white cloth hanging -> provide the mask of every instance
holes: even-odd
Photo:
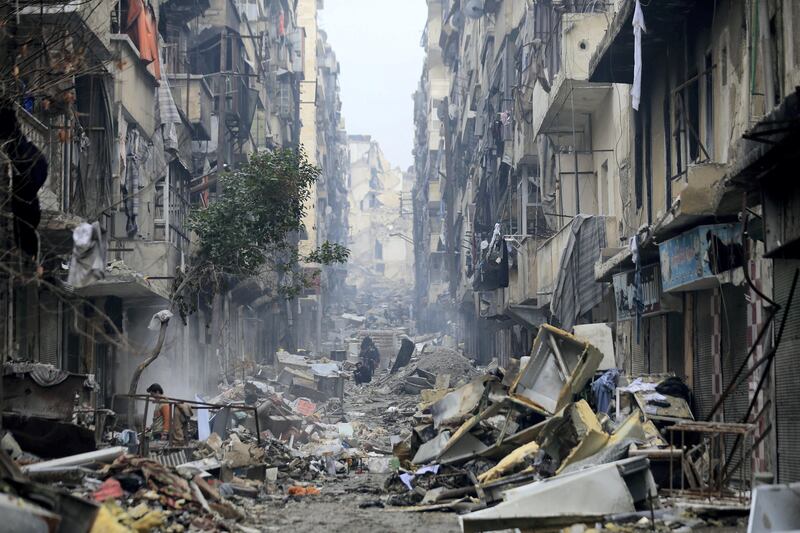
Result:
[[[634,37],[634,74],[633,85],[630,93],[632,97],[632,108],[638,111],[641,97],[641,79],[642,69],[641,44],[642,32],[647,32],[643,14],[639,0],[636,0],[635,8],[632,22]]]

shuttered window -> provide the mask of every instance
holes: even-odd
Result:
[[[800,384],[800,287],[795,293],[782,339],[776,355],[774,374],[776,382],[774,388],[776,419],[778,481],[782,483],[800,481],[800,401],[798,397],[798,384]],[[776,260],[774,262],[774,299],[785,309],[795,269],[800,267],[800,261]],[[784,318],[784,310],[777,315],[777,326]]]
[[[695,418],[699,420],[705,420],[714,404],[714,400],[712,388],[713,374],[712,344],[713,322],[711,318],[712,290],[695,292],[694,319],[694,377],[693,390],[695,398]]]
[[[736,371],[746,361],[748,350],[746,333],[747,329],[747,305],[744,288],[726,284],[721,290],[721,318],[722,330],[721,334],[722,346],[721,357],[723,390],[727,387]],[[747,382],[744,383],[732,391],[725,401],[723,405],[725,422],[734,423],[742,422],[748,408],[750,401]],[[731,457],[735,437],[729,435],[726,439],[726,451]],[[745,457],[745,480],[750,478],[750,462],[749,457]],[[736,452],[733,463],[738,462],[741,456],[741,447]],[[738,472],[734,479],[740,479]],[[749,442],[745,445],[750,446]]]

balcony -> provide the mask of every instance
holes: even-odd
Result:
[[[428,183],[428,208],[430,213],[437,214],[440,212],[442,196],[441,191],[441,185],[439,180],[433,180]]]
[[[674,236],[688,228],[711,220],[716,216],[726,214],[719,212],[719,200],[722,195],[727,166],[715,163],[690,164],[684,176],[673,182],[673,202],[668,212],[655,224],[654,234],[658,241]]]
[[[592,54],[606,33],[607,25],[606,15],[599,13],[567,13],[562,16],[560,47],[560,70],[555,74],[549,93],[542,87],[541,83],[537,83],[533,91],[533,131],[535,135],[544,134],[558,135],[578,133],[585,131],[588,125],[588,115],[595,111],[606,96],[611,87],[611,83],[594,83],[589,81],[589,65]]]
[[[168,300],[175,268],[180,265],[181,258],[178,249],[171,243],[164,241],[122,240],[112,240],[109,248],[121,250],[122,260],[111,261],[107,269],[105,279],[75,291],[86,297],[96,297],[112,295],[129,300],[146,300],[159,299]]]
[[[541,241],[529,236],[523,239],[516,249],[517,253],[517,268],[511,271],[509,277],[509,286],[507,290],[507,313],[524,322],[537,326],[545,322],[546,318],[545,314],[539,306],[537,259],[536,254],[537,248]]]
[[[193,127],[193,140],[210,140],[212,132],[211,119],[214,104],[212,92],[203,75],[168,75],[169,82],[176,105],[181,109]]]
[[[19,9],[19,26],[17,30],[19,38],[27,34],[42,36],[42,31],[62,30],[69,34],[74,49],[86,48],[91,53],[86,56],[90,56],[101,62],[110,59],[111,14],[114,3],[105,1],[95,2],[88,2],[80,0],[35,2],[23,0],[16,5]]]
[[[537,305],[541,308],[549,306],[552,300],[552,296],[555,291],[561,271],[561,259],[568,247],[573,230],[573,225],[571,220],[553,236],[543,243],[536,251],[536,280],[538,293]],[[617,218],[609,216],[599,218],[604,219],[605,235],[606,242],[617,242]]]
[[[618,0],[617,9],[610,22],[607,33],[603,37],[592,57],[589,65],[590,81],[596,82],[633,83],[634,36],[632,30],[632,21],[636,0]],[[650,3],[642,9],[648,31],[642,39],[642,54],[645,62],[648,56],[654,57],[665,48],[666,43],[675,41],[676,36],[684,34],[680,24],[698,2],[694,0],[669,0]]]

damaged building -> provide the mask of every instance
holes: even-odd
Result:
[[[1,228],[5,251],[0,276],[0,342],[5,364],[36,363],[93,379],[95,387],[86,399],[86,408],[124,410],[114,395],[127,392],[133,371],[151,350],[157,335],[146,328],[154,312],[174,307],[171,295],[191,265],[193,236],[186,226],[190,210],[208,206],[225,193],[217,181],[221,174],[242,167],[252,153],[299,146],[309,137],[317,140],[304,146],[311,160],[322,168],[306,224],[320,235],[302,237],[347,243],[346,135],[341,117],[336,57],[322,32],[315,31],[320,2],[206,0],[194,1],[93,0],[80,3],[57,2],[4,4],[0,9],[3,19],[13,21],[14,30],[0,35],[3,65],[23,65],[3,78],[2,187],[6,217]],[[219,381],[231,380],[243,361],[269,362],[278,348],[319,347],[321,300],[341,288],[345,273],[310,264],[326,278],[296,298],[287,301],[267,279],[241,279],[229,284],[219,298],[196,301],[197,312],[170,321],[160,358],[144,373],[145,379],[168,381],[172,395],[191,398],[199,391],[215,390]],[[317,120],[301,121],[302,101],[311,99]]]
[[[794,2],[769,1],[669,2],[540,0],[535,2],[430,0],[423,43],[426,59],[415,100],[415,305],[417,321],[448,308],[459,325],[451,329],[470,357],[484,363],[496,356],[502,366],[530,353],[536,332],[545,323],[579,334],[582,325],[599,325],[586,334],[613,338],[615,365],[629,375],[674,373],[694,390],[696,420],[756,424],[756,443],[744,466],[757,477],[784,482],[800,480],[797,428],[800,406],[792,396],[792,384],[798,380],[794,338],[796,306],[790,297],[796,280],[798,227],[792,214],[798,197],[788,176],[797,155],[790,148],[798,131],[797,76],[800,10]]]
[[[350,162],[348,195],[350,206],[350,248],[353,255],[350,274],[354,279],[353,285],[360,290],[369,284],[380,283],[409,288],[413,285],[412,215],[410,181],[408,174],[396,167],[392,168],[377,142],[367,135],[350,135],[348,139]]]

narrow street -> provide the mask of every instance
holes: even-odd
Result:
[[[366,532],[655,533],[800,531],[800,179],[800,0],[0,0],[0,533]]]

